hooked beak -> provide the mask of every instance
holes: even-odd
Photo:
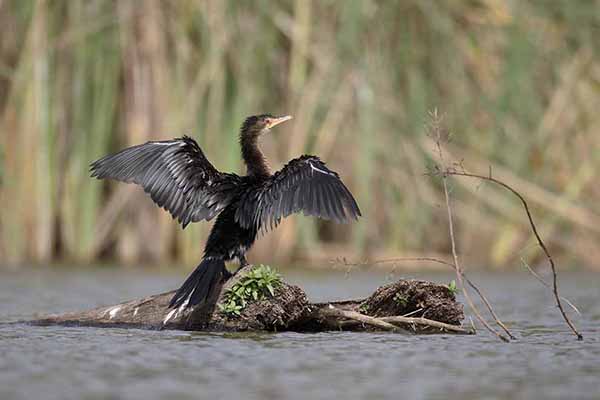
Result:
[[[268,126],[268,129],[270,129],[282,123],[292,119],[293,117],[289,115],[285,116],[278,117],[271,119],[271,120]]]

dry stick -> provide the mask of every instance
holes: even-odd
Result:
[[[447,186],[446,178],[444,176],[442,179],[445,197],[446,201],[446,205],[449,223],[449,229],[451,241],[452,252],[457,274],[456,274],[462,289],[463,294],[471,309],[475,314],[478,319],[490,332],[494,333],[497,337],[506,342],[510,341],[507,337],[503,335],[490,326],[484,318],[483,318],[474,304],[467,291],[462,278],[463,273],[459,263],[456,248],[454,233],[452,214]]]
[[[403,317],[409,317],[423,311],[423,308],[419,308],[411,312],[407,313],[403,315],[400,316]],[[425,311],[427,311],[426,309]]]
[[[462,290],[464,296],[473,312],[477,318],[488,330],[496,335],[500,339],[506,342],[510,342],[509,338],[505,336],[489,325],[487,321],[482,317],[467,291],[462,278],[462,269],[460,266],[456,249],[456,244],[454,234],[453,220],[447,183],[447,174],[441,174],[444,192],[449,226],[449,231],[451,242],[452,253],[456,270],[456,275]],[[445,168],[444,159],[441,144],[441,130],[439,126],[439,118],[436,111],[432,112],[433,124],[433,131],[436,135],[436,144],[441,164],[444,170]]]
[[[386,260],[375,261],[371,264],[386,263],[390,262],[407,261],[425,261],[434,262],[449,266],[453,268],[456,272],[461,274],[467,283],[478,295],[486,306],[491,315],[494,319],[498,326],[500,326],[511,339],[516,339],[501,320],[500,320],[495,312],[492,307],[491,304],[485,296],[480,290],[466,275],[462,270],[459,272],[455,265],[449,262],[435,258],[431,257],[409,257],[405,258],[398,258]]]
[[[474,328],[466,328],[462,326],[452,325],[421,317],[390,316],[388,317],[384,317],[376,318],[377,321],[381,321],[393,324],[398,327],[404,329],[404,325],[419,325],[431,328],[438,329],[449,332],[468,335],[474,335],[476,332]],[[336,309],[337,311],[331,314],[327,314],[327,316],[344,317],[351,320],[347,321],[337,323],[343,327],[353,326],[365,323],[362,318],[366,316],[365,315],[351,311]],[[355,318],[357,314],[361,319]],[[381,327],[378,325],[374,325],[372,326]]]
[[[428,319],[419,317],[390,316],[392,317],[385,317],[379,318],[383,321],[391,323],[410,324],[421,325],[453,332],[464,334],[475,334],[475,331],[471,329],[467,329],[460,326],[452,325],[433,320]]]
[[[566,313],[562,305],[561,298],[558,292],[557,274],[554,261],[545,244],[538,233],[537,228],[533,220],[528,204],[521,194],[507,184],[492,177],[491,170],[488,176],[486,176],[447,169],[442,172],[442,176],[454,175],[474,178],[492,182],[503,187],[513,193],[521,202],[524,208],[528,218],[530,226],[539,245],[542,249],[550,265],[553,275],[553,292],[558,307],[566,323],[579,340],[583,340],[583,336],[578,331]]]
[[[400,328],[388,322],[386,322],[378,318],[372,317],[352,311],[344,310],[335,307],[331,305],[323,309],[319,310],[319,314],[326,316],[347,318],[353,320],[373,326],[384,330],[393,331],[404,331],[409,332],[402,328]]]
[[[543,285],[547,288],[551,290],[552,290],[552,285],[548,284],[538,273],[533,270],[525,260],[521,257],[521,261],[525,268]],[[564,300],[577,314],[581,316],[582,315],[578,308],[570,301],[566,298],[564,296],[560,296],[562,300]]]

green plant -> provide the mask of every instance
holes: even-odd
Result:
[[[250,301],[259,301],[275,295],[275,289],[280,286],[282,282],[279,274],[269,266],[263,265],[259,265],[251,270],[239,279],[240,280],[225,292],[223,303],[219,304],[219,308],[222,313],[231,316],[240,316],[242,311]]]
[[[400,293],[396,293],[393,299],[397,304],[404,308],[407,306],[408,302],[408,298],[404,295]]]
[[[450,292],[454,295],[456,295],[458,292],[458,290],[455,279],[454,281],[453,279],[447,286]]]

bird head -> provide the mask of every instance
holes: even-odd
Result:
[[[292,116],[281,116],[277,117],[270,114],[263,114],[261,115],[251,116],[246,119],[243,124],[241,130],[243,136],[247,136],[256,138],[263,134],[267,132],[272,128],[288,120],[292,119]]]

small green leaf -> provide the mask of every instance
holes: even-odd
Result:
[[[453,294],[455,294],[459,291],[458,290],[455,279],[454,281],[453,279],[448,285],[448,287],[449,291]]]
[[[254,268],[239,279],[224,295],[224,299],[223,304],[219,304],[219,308],[225,315],[241,315],[241,311],[245,308],[250,301],[258,301],[270,295],[271,297],[275,295],[275,288],[281,286],[281,277],[275,270],[268,266],[261,265]]]

